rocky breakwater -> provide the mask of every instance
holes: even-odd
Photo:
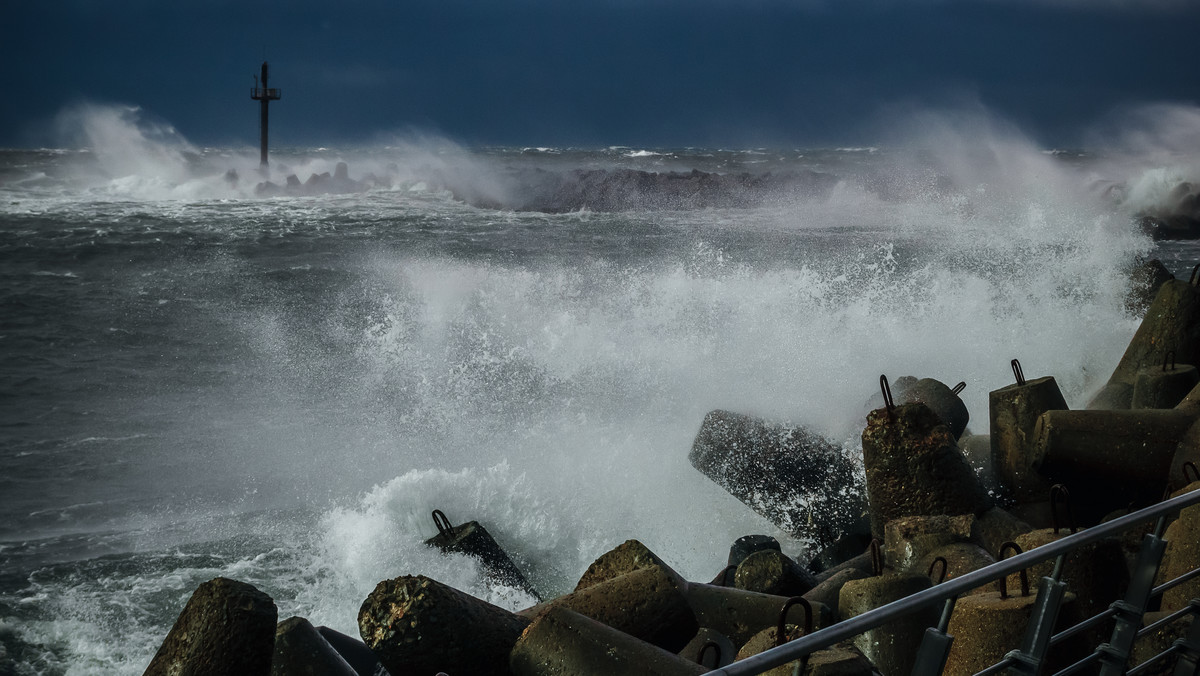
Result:
[[[782,528],[814,544],[810,551],[786,552],[770,535],[750,534],[735,541],[709,583],[687,580],[664,558],[635,539],[615,546],[584,571],[575,589],[517,613],[500,608],[425,576],[406,575],[381,582],[360,606],[359,641],[293,617],[277,625],[272,600],[247,585],[222,579],[201,585],[145,673],[300,674],[484,675],[697,674],[732,663],[984,567],[1009,554],[1032,550],[1157,500],[1169,490],[1200,490],[1200,387],[1152,387],[1151,408],[1069,410],[1052,376],[1029,379],[1013,359],[1014,382],[989,393],[990,436],[969,435],[958,391],[930,379],[898,379],[895,395],[886,380],[862,431],[862,470],[845,449],[810,432],[724,411],[707,415],[691,452],[692,464]],[[1049,563],[961,596],[946,622],[954,639],[943,655],[950,673],[969,673],[1000,660],[1015,646],[1037,604],[1037,578],[1051,573]],[[765,673],[894,676],[911,672],[927,627],[939,623],[938,613],[924,609]],[[1132,587],[1142,531],[1090,544],[1064,560],[1058,573],[1066,588],[1056,629],[1103,611]],[[1178,350],[1191,338],[1190,301],[1195,282],[1159,288],[1147,318],[1159,350]],[[454,527],[438,512],[439,536],[428,544],[477,557],[495,578],[514,580],[514,566],[478,523]],[[1160,582],[1200,566],[1200,507],[1191,507],[1168,526]],[[1094,650],[1112,632],[1110,619],[1055,647],[1049,661],[1066,664]],[[1187,631],[1187,619],[1155,628],[1131,648],[1136,656],[1169,644]],[[1195,581],[1172,588],[1146,622],[1187,607],[1200,590]],[[1121,370],[1165,378],[1160,356],[1150,351]],[[846,511],[822,501],[836,494]],[[1175,362],[1168,374],[1191,366]]]
[[[498,193],[475,190],[471,183],[446,177],[439,183],[459,200],[483,208],[560,213],[583,210],[602,212],[616,212],[634,210],[688,210],[704,208],[743,208],[759,206],[771,200],[825,195],[840,179],[830,174],[806,170],[769,173],[740,172],[725,174],[695,170],[688,172],[657,172],[620,168],[608,169],[580,169],[563,172],[540,170],[522,170],[512,172],[502,178],[503,189]]]

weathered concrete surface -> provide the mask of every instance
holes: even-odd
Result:
[[[739,564],[734,577],[734,586],[739,589],[787,597],[802,595],[816,586],[817,582],[813,575],[787,556],[776,550],[762,550],[749,555]]]
[[[267,676],[270,672],[277,620],[277,609],[270,597],[248,584],[225,578],[215,578],[197,588],[146,670],[143,676]]]
[[[665,566],[654,566],[637,570],[592,585],[519,612],[523,617],[534,618],[550,607],[565,608],[595,620],[673,653],[677,653],[692,639],[700,626],[687,596],[688,583],[682,580]]]
[[[469,521],[453,527],[426,540],[426,544],[447,553],[458,553],[471,556],[481,562],[486,576],[491,582],[519,589],[538,599],[541,597],[504,550],[484,526],[475,521]]]
[[[801,427],[786,427],[741,414],[718,410],[706,415],[689,455],[689,460],[693,466],[755,511],[785,531],[797,537],[812,537],[822,546],[832,543],[842,534],[860,529],[865,507],[860,475],[839,446]]]
[[[562,607],[549,607],[542,610],[522,634],[512,650],[508,663],[514,676],[592,676],[624,674],[641,674],[647,676],[690,676],[705,673],[708,669],[677,655],[635,638],[606,625]]]
[[[1200,381],[1200,373],[1195,366],[1184,364],[1169,364],[1162,367],[1151,367],[1138,372],[1134,387],[1131,404],[1131,409],[1155,409],[1176,407]]]
[[[892,567],[903,572],[909,572],[914,565],[932,551],[951,544],[967,542],[971,540],[975,516],[970,514],[952,516],[942,515],[904,517],[887,522],[884,527],[884,537],[882,551],[884,557]],[[923,569],[910,572],[925,572]]]
[[[928,575],[932,572],[931,581],[936,584],[943,581],[948,581],[960,576],[995,563],[995,559],[988,552],[978,545],[970,542],[957,542],[932,550],[919,559],[910,569],[910,573],[924,573]],[[939,580],[937,576],[941,575],[940,564],[934,565],[935,560],[939,557],[946,561],[944,579]]]
[[[1070,490],[1073,510],[1082,524],[1092,524],[1111,511],[1129,505],[1144,506],[1158,501],[1165,491],[1170,467],[1178,445],[1194,421],[1190,414],[1172,409],[1143,409],[1107,411],[1048,411],[1039,417],[1035,432],[1035,469],[1049,480],[1066,485]]]
[[[941,611],[933,607],[922,609],[859,635],[853,639],[854,644],[871,663],[885,676],[899,676],[911,673],[917,651],[926,628],[937,623]],[[845,620],[931,587],[933,583],[924,575],[885,575],[849,581],[841,588],[839,599],[839,616]]]
[[[801,674],[808,676],[870,676],[875,673],[873,666],[849,640],[810,655]],[[743,659],[764,652],[780,643],[777,626],[763,630],[749,639],[737,653],[737,659]],[[763,676],[792,676],[801,661],[797,660],[763,672]],[[786,624],[782,644],[805,635],[801,627],[794,624]]]
[[[924,378],[915,382],[895,398],[900,404],[923,403],[948,427],[952,435],[956,440],[960,438],[965,430],[969,421],[969,413],[965,405],[958,396],[950,387],[939,381],[931,378]]]
[[[1137,374],[1140,370],[1162,364],[1167,352],[1174,351],[1177,363],[1192,364],[1200,363],[1200,290],[1188,282],[1179,280],[1169,280],[1162,284],[1129,345],[1106,385],[1088,405],[1088,409],[1124,409],[1131,405]]]
[[[727,637],[715,630],[703,626],[695,636],[679,653],[681,657],[706,667],[713,669],[730,664],[736,656],[737,649]]]
[[[926,405],[916,403],[897,406],[894,410],[880,409],[869,413],[866,429],[862,432],[863,452],[873,533],[882,534],[884,525],[889,521],[908,516],[981,514],[992,506],[992,501],[980,485],[974,473],[958,449],[949,430]]]
[[[990,435],[993,472],[1006,493],[1017,501],[1026,502],[1032,499],[1044,499],[1052,485],[1034,469],[1034,436],[1037,420],[1047,410],[1067,410],[1068,406],[1053,377],[1047,376],[1000,388],[989,393]]]
[[[326,641],[340,654],[359,676],[377,676],[377,672],[382,668],[377,657],[360,639],[343,634],[325,626],[317,626],[317,630]]]
[[[433,674],[439,671],[486,676],[505,676],[509,674],[507,657],[529,620],[424,576],[404,576],[380,582],[361,606],[358,617],[360,633],[368,648],[377,654],[384,667],[395,676],[410,674]]]
[[[357,676],[355,669],[336,651],[307,619],[300,617],[291,617],[280,623],[277,628],[271,665],[270,676]]]
[[[649,568],[662,567],[679,580],[683,579],[667,564],[638,540],[630,539],[599,557],[589,566],[577,584],[575,591],[579,591],[584,589],[634,571]]]
[[[1006,599],[1001,599],[998,590],[966,596],[958,599],[946,632],[955,638],[948,656],[944,674],[973,674],[1003,659],[1005,654],[1019,646],[1033,609],[1036,597],[1033,593],[1023,598],[1018,589],[1015,595],[1011,595]]]
[[[705,584],[691,583],[688,587],[688,599],[700,625],[711,628],[725,635],[736,645],[742,645],[752,636],[763,629],[777,625],[779,615],[789,598]],[[813,602],[814,626],[818,628],[825,626],[831,621],[831,609]]]

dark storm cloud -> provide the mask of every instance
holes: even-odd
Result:
[[[567,144],[812,144],[853,141],[878,121],[878,111],[899,102],[935,105],[969,96],[1054,144],[1106,110],[1143,101],[1193,101],[1190,44],[1200,10],[1191,2],[1116,0],[760,0],[754,1],[610,0],[581,4],[535,0],[489,3],[454,0],[235,3],[222,0],[164,3],[135,0],[120,3],[75,1],[10,7],[0,29],[0,52],[10,65],[0,75],[6,96],[0,108],[0,144],[46,143],[42,122],[75,101],[98,101],[137,105],[173,123],[187,137],[202,143],[253,142],[258,120],[248,92],[263,56],[271,60],[271,84],[283,89],[285,98],[272,108],[273,132],[279,142],[301,144],[370,139],[383,132],[415,128],[438,132],[472,143]]]

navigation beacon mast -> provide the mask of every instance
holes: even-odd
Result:
[[[281,90],[277,88],[268,88],[268,63],[264,61],[261,67],[261,88],[256,75],[256,82],[251,94],[251,99],[261,101],[261,118],[260,127],[261,131],[260,150],[260,165],[265,168],[268,164],[268,105],[270,101],[281,99]]]

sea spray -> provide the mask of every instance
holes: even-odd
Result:
[[[428,549],[432,509],[481,522],[546,593],[569,591],[594,557],[635,536],[691,580],[712,579],[732,541],[748,533],[769,533],[799,559],[810,553],[691,468],[685,458],[705,412],[719,407],[812,427],[856,454],[866,404],[882,373],[964,381],[972,432],[986,432],[987,392],[1010,382],[1009,359],[1020,358],[1027,372],[1055,376],[1069,405],[1080,407],[1108,375],[1138,323],[1125,309],[1126,267],[1137,254],[1159,254],[1186,277],[1191,251],[1178,243],[1154,245],[1129,224],[1132,213],[1092,190],[1098,176],[1125,186],[1136,163],[1077,154],[1050,155],[1003,130],[972,146],[969,127],[937,162],[899,143],[873,152],[680,150],[629,158],[630,149],[441,151],[435,148],[279,149],[271,171],[320,172],[346,160],[353,178],[395,166],[396,184],[358,194],[256,199],[254,153],[248,149],[158,147],[128,135],[135,158],[108,157],[102,144],[87,152],[4,152],[0,238],[7,360],[3,466],[6,529],[0,547],[0,639],[17,672],[141,672],[191,589],[217,575],[245,580],[273,596],[283,612],[354,634],[356,609],[376,582],[392,576],[424,574],[514,609],[530,600],[488,585],[470,560]],[[827,194],[770,200],[753,208],[548,214],[477,208],[453,198],[446,177],[503,199],[527,171],[569,172],[582,167],[691,171],[815,169],[837,177]]]

